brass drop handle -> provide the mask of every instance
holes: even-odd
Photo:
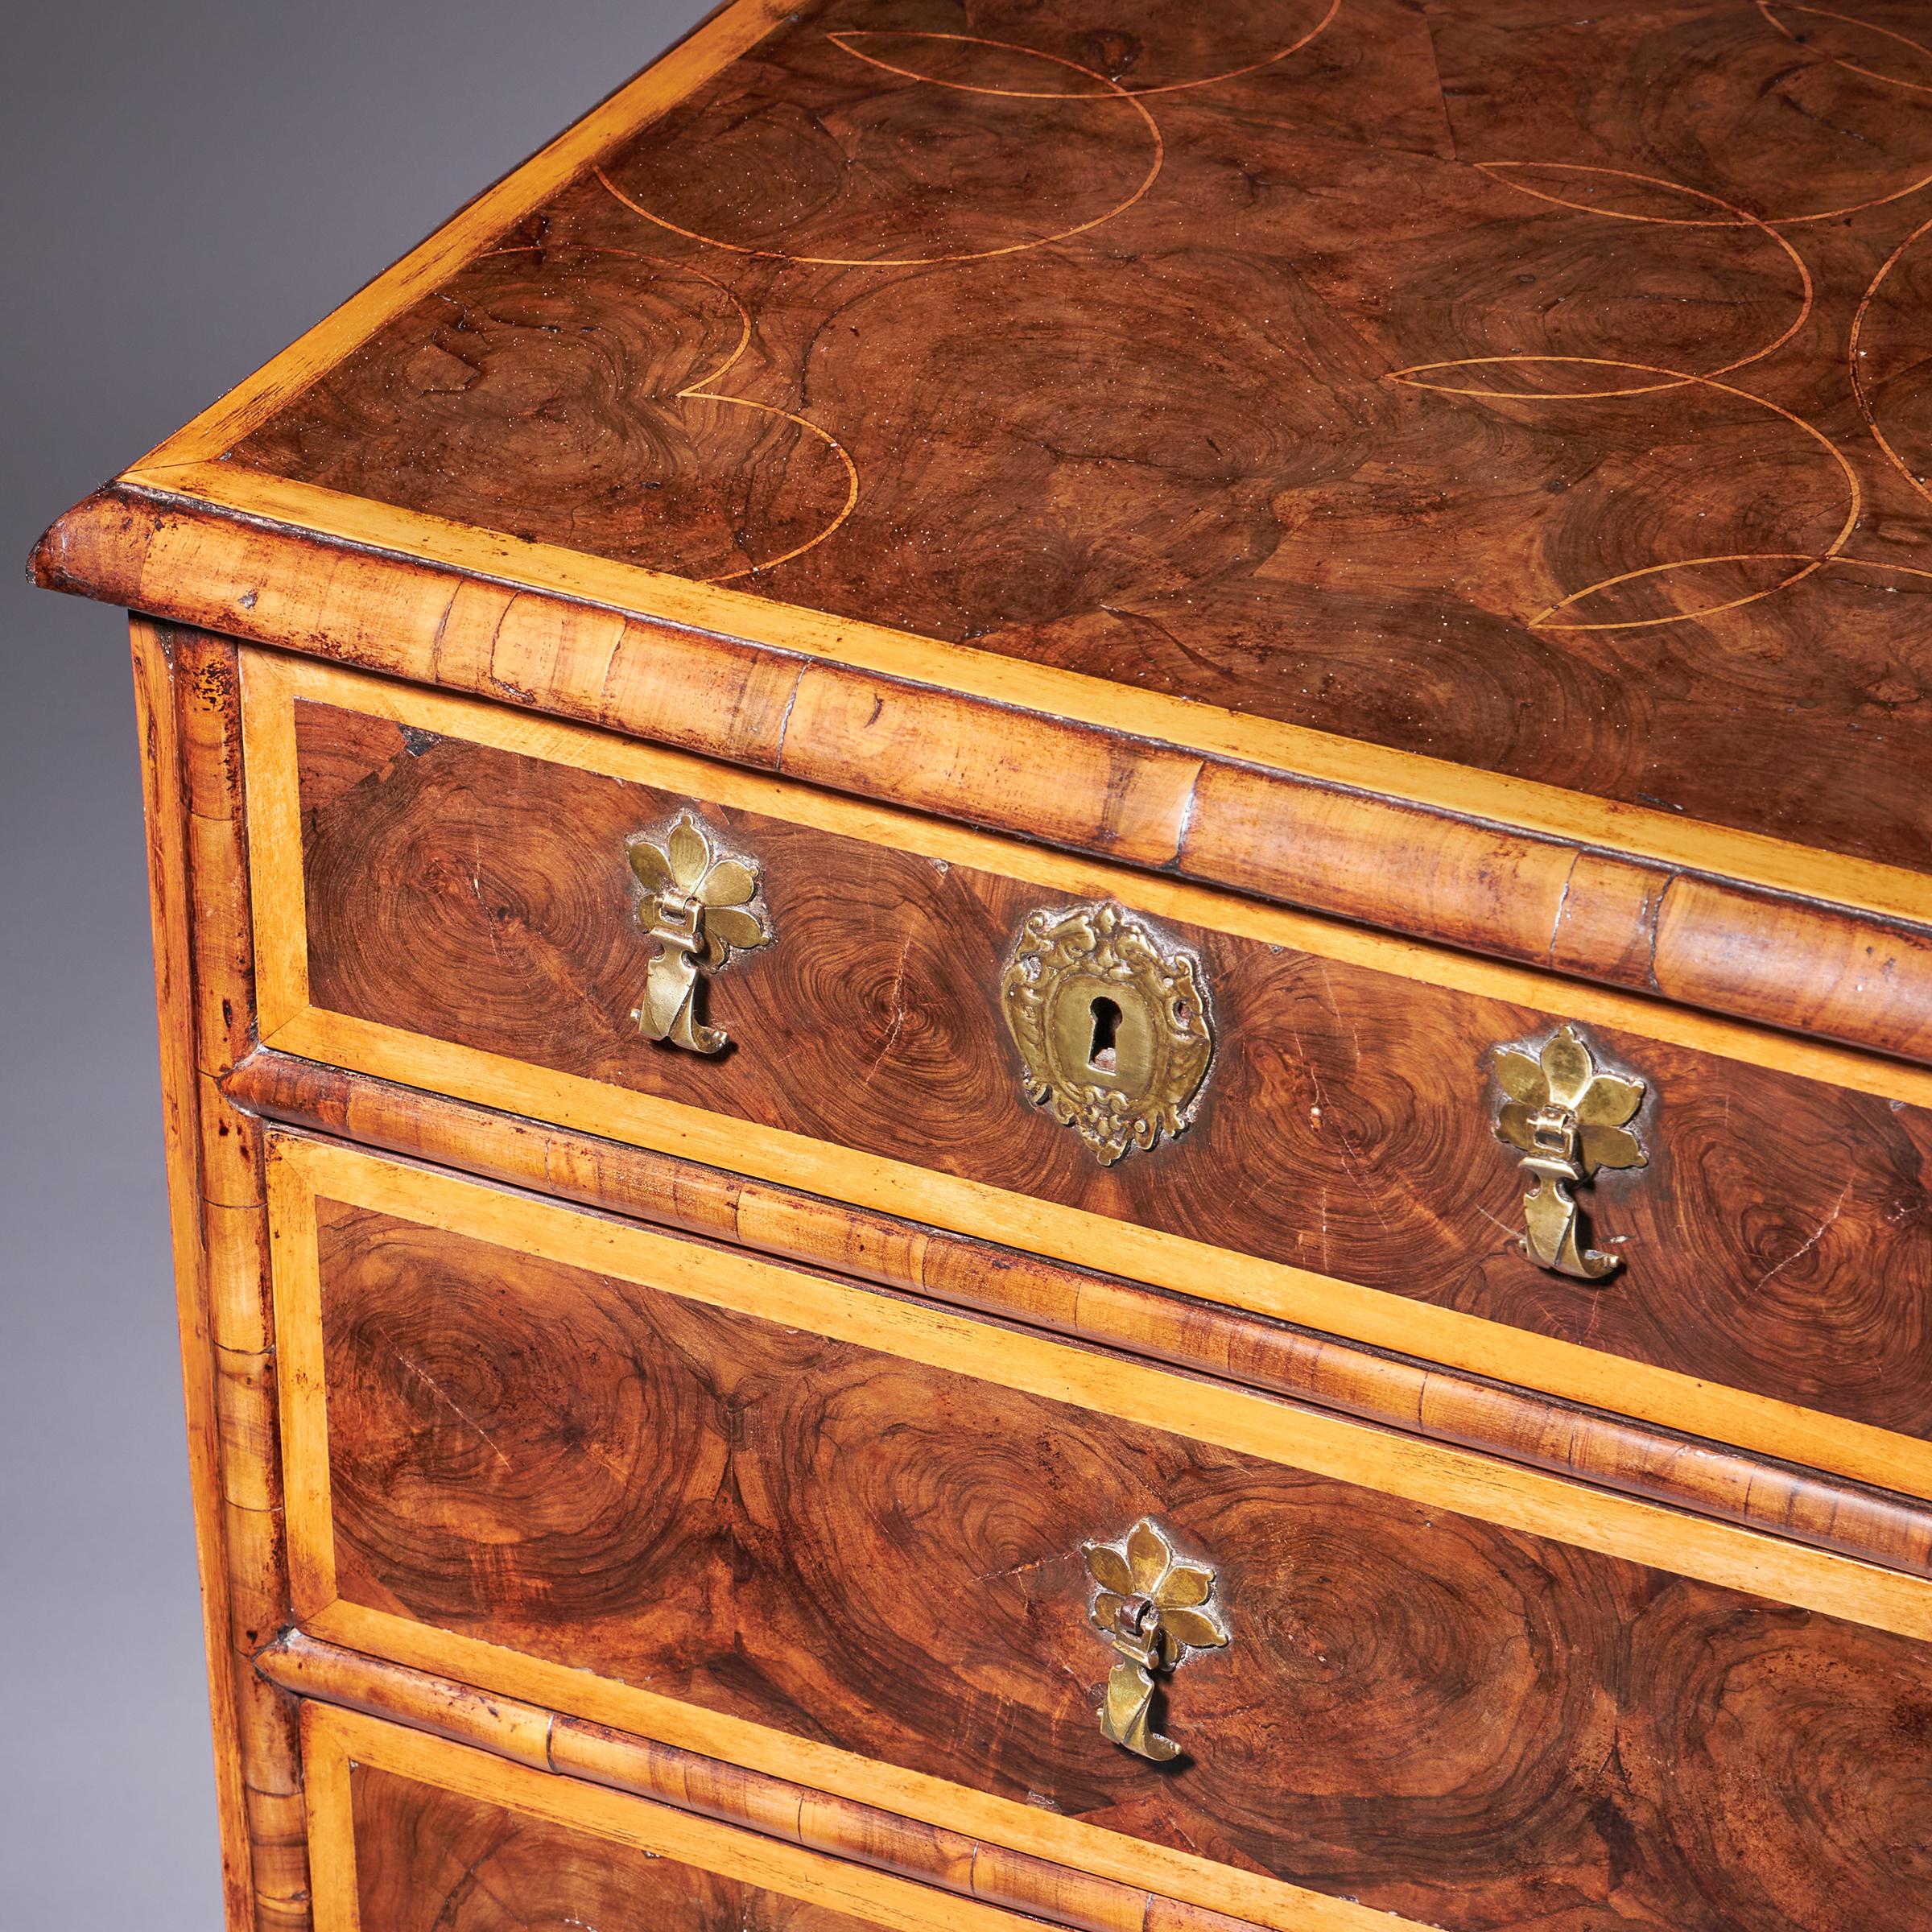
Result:
[[[1166,1762],[1179,1756],[1183,1747],[1153,1728],[1154,1706],[1160,1679],[1171,1674],[1192,1651],[1222,1648],[1230,1641],[1229,1632],[1211,1600],[1217,1579],[1212,1567],[1178,1557],[1168,1537],[1150,1520],[1143,1518],[1118,1543],[1088,1543],[1082,1547],[1087,1568],[1098,1588],[1088,1612],[1095,1630],[1116,1653],[1099,1713],[1101,1733],[1111,1741],[1152,1761]]]
[[[763,947],[774,938],[769,919],[755,903],[762,889],[762,873],[755,862],[720,850],[705,828],[687,810],[659,837],[638,834],[625,841],[630,865],[642,892],[633,906],[635,921],[656,948],[648,964],[643,1004],[631,1013],[645,1038],[715,1055],[729,1042],[725,1031],[703,1024],[698,1015],[704,970],[722,971],[737,954]]]
[[[1494,1071],[1506,1098],[1498,1109],[1495,1128],[1500,1139],[1521,1152],[1521,1168],[1535,1183],[1525,1197],[1524,1250],[1538,1265],[1587,1281],[1601,1281],[1620,1266],[1620,1257],[1587,1246],[1587,1228],[1575,1191],[1600,1169],[1641,1167],[1648,1157],[1631,1124],[1642,1106],[1648,1090],[1644,1080],[1599,1070],[1590,1047],[1574,1026],[1564,1026],[1534,1055],[1516,1047],[1498,1048]]]

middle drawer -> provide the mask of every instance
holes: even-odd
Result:
[[[1932,1075],[897,813],[479,702],[254,651],[244,656],[247,776],[262,1034],[287,1051],[1191,1293],[1924,1496],[1932,1489]],[[1556,1142],[1536,1179],[1538,1119]],[[1548,1267],[1524,1251],[1534,1223]]]
[[[1718,1932],[1912,1922],[1932,1695],[1932,1585],[1229,1387],[303,1137],[275,1134],[269,1169],[293,1587],[299,1621],[335,1641],[1278,1927],[1311,1924],[1311,1892],[1463,1932],[1558,1922]]]

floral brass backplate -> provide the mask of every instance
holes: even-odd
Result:
[[[1089,1542],[1082,1551],[1089,1575],[1098,1587],[1088,1612],[1094,1629],[1116,1653],[1100,1711],[1101,1732],[1110,1740],[1154,1762],[1169,1761],[1180,1755],[1182,1746],[1153,1728],[1154,1707],[1159,1678],[1170,1674],[1191,1651],[1223,1648],[1230,1641],[1228,1627],[1212,1600],[1217,1579],[1212,1567],[1179,1557],[1158,1524],[1143,1517],[1117,1544]]]
[[[685,811],[660,837],[640,833],[626,840],[627,859],[641,891],[634,907],[634,921],[656,948],[648,965],[643,1004],[632,1013],[645,1037],[706,1055],[717,1055],[729,1042],[725,1031],[704,1024],[698,1015],[703,968],[720,971],[735,955],[765,947],[773,938],[769,922],[755,902],[762,888],[756,864],[716,849],[710,835],[690,812]]]
[[[1212,1056],[1212,1039],[1199,961],[1193,953],[1165,944],[1144,923],[1115,903],[1100,903],[1030,913],[1000,982],[1003,1011],[1024,1064],[1026,1090],[1062,1124],[1072,1126],[1102,1164],[1111,1165],[1130,1149],[1150,1150],[1162,1136],[1182,1133],[1191,1120]]]
[[[1521,1167],[1535,1183],[1525,1198],[1525,1250],[1538,1265],[1583,1280],[1601,1281],[1620,1266],[1620,1257],[1587,1246],[1583,1216],[1574,1191],[1600,1170],[1643,1167],[1648,1158],[1633,1125],[1647,1094],[1645,1080],[1600,1069],[1588,1044],[1574,1026],[1565,1025],[1533,1053],[1515,1046],[1496,1049],[1494,1074],[1506,1097],[1496,1113],[1496,1136],[1521,1154]]]

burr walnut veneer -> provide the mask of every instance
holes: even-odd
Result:
[[[1060,1925],[1092,1932],[1932,1932],[1932,31],[1908,0],[1668,0],[1593,13],[1548,1],[738,0],[42,540],[39,579],[129,607],[147,794],[172,1208],[231,1932],[819,1932]]]

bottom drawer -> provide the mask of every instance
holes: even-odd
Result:
[[[1280,1401],[324,1142],[273,1136],[269,1173],[295,1609],[305,1629],[342,1645],[1275,1928],[1408,1922],[1465,1932],[1929,1932],[1932,1916],[1932,1583]],[[1124,1612],[1137,1622],[1154,1686],[1115,1641]]]
[[[302,1728],[315,1932],[1038,1932],[1038,1922],[638,1798],[543,1772],[357,1714],[306,1703]]]

